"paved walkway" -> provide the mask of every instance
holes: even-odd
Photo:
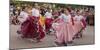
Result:
[[[55,37],[52,35],[45,35],[47,36],[43,39],[45,40],[39,43],[35,43],[25,39],[21,39],[17,34],[16,32],[19,27],[19,25],[11,25],[10,28],[10,49],[19,48],[33,48],[46,47],[54,47],[55,46],[54,43],[55,45],[54,41]],[[87,26],[86,31],[84,31],[83,38],[77,39],[75,39],[73,44],[67,44],[70,46],[79,45],[92,44],[94,43],[94,27],[92,26]]]

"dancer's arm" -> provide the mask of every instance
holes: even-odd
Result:
[[[60,19],[58,18],[57,18],[52,22],[55,22]]]

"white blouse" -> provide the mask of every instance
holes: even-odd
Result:
[[[78,16],[77,14],[74,19],[78,21],[81,21],[83,18],[83,16],[81,15]]]
[[[52,13],[48,12],[45,13],[46,18],[52,18]]]
[[[34,8],[32,10],[32,16],[39,17],[40,15],[39,10]]]
[[[59,16],[59,18],[64,20],[64,22],[70,22],[71,20],[71,16],[69,15],[61,14],[61,16]]]
[[[17,18],[22,22],[24,22],[28,17],[28,13],[23,11],[19,14],[21,15]]]

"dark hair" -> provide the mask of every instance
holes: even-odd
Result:
[[[46,12],[45,11],[44,9],[40,9],[41,13],[40,14],[44,16]]]
[[[75,11],[77,12],[81,11],[79,10]]]
[[[63,10],[62,8],[61,13],[64,13],[64,9]]]
[[[23,6],[22,9],[23,12],[26,7],[24,6]]]

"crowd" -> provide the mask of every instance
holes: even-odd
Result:
[[[26,6],[18,7],[17,8],[12,5],[10,7],[10,23],[15,25],[19,24],[17,25],[21,25],[17,32],[19,36],[20,34],[21,36],[21,38],[29,38],[33,40],[34,41],[38,42],[42,42],[46,35],[49,35],[50,33],[54,33],[55,39],[55,44],[60,45],[66,46],[68,43],[72,43],[74,42],[73,40],[77,38],[81,38],[84,30],[85,30],[87,24],[86,20],[87,22],[87,19],[88,14],[90,14],[94,14],[91,11],[92,8],[73,8],[70,6],[66,7],[62,7],[53,9],[51,7],[39,6],[38,4],[34,4],[34,6],[29,6],[31,5]],[[87,11],[88,13],[87,15]]]

